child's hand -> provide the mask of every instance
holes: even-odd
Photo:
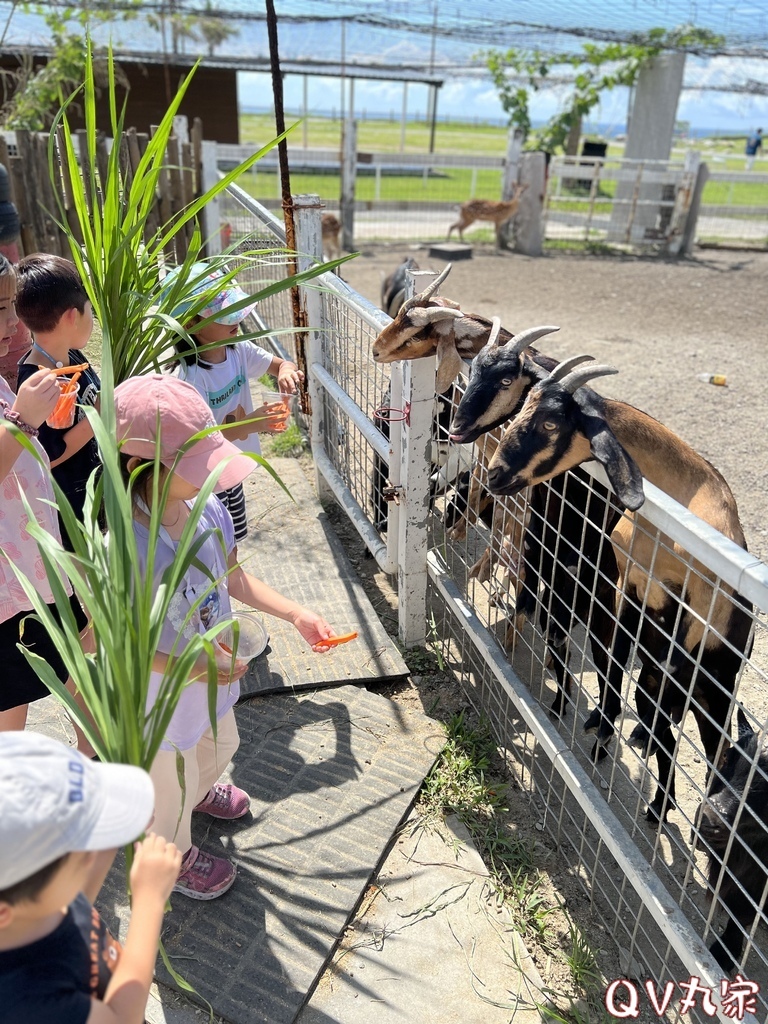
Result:
[[[323,639],[333,636],[333,628],[321,617],[306,608],[300,608],[298,613],[292,620],[294,625],[303,637],[311,646],[314,651],[318,652],[330,649],[323,646]]]
[[[181,869],[182,854],[174,844],[150,832],[144,840],[135,844],[134,860],[130,874],[130,883],[134,900],[143,897],[157,898],[164,903],[169,897]]]
[[[264,404],[254,411],[251,415],[255,417],[262,417],[259,422],[253,425],[253,428],[259,432],[282,433],[286,428],[288,419],[290,415],[290,410],[282,403],[275,402],[271,404]]]
[[[295,364],[285,359],[279,368],[277,379],[279,391],[292,395],[296,394],[298,386],[304,381],[304,373],[297,368]]]
[[[233,663],[231,655],[217,650],[216,658],[215,658],[217,670],[217,686],[226,686],[238,681],[246,672],[249,666],[249,662],[235,658]]]
[[[24,422],[35,428],[39,427],[47,418],[53,410],[60,396],[60,387],[59,380],[49,369],[43,369],[35,372],[19,386],[18,392],[12,408]]]

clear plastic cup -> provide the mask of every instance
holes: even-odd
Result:
[[[262,390],[261,395],[262,403],[269,406],[281,405],[289,414],[292,412],[293,396],[279,392],[268,390]],[[282,427],[276,430],[273,427],[273,432],[281,432],[287,428],[287,418]]]
[[[48,426],[58,429],[67,429],[74,424],[75,411],[79,390],[79,384],[75,381],[66,380],[62,386],[60,396],[54,408],[46,420]]]
[[[266,648],[268,641],[268,633],[260,615],[253,611],[232,611],[231,617],[237,625],[237,630],[233,625],[219,633],[214,641],[217,666],[227,672],[232,666],[233,650],[234,652],[234,670],[238,671],[243,669]]]

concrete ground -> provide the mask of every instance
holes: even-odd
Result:
[[[543,984],[506,911],[494,900],[488,874],[464,827],[454,817],[448,820],[442,835],[422,829],[413,815],[399,832],[376,876],[372,879],[356,916],[342,934],[336,951],[294,1024],[501,1024],[540,1024],[538,1006],[547,1002]],[[200,1024],[201,1009],[164,986],[155,986],[147,1008],[147,1024]]]
[[[248,700],[237,709],[242,742],[229,774],[252,795],[251,815],[233,824],[195,817],[193,841],[216,852],[217,845],[238,864],[238,883],[219,901],[204,904],[173,896],[162,936],[173,965],[200,995],[192,999],[175,989],[161,964],[146,1012],[147,1024],[198,1024],[209,1015],[200,1000],[208,1000],[219,1024],[392,1024],[408,1020],[424,1024],[503,1024],[538,1020],[536,1005],[545,1001],[541,982],[505,911],[496,904],[485,867],[463,828],[453,821],[442,836],[425,830],[408,814],[419,787],[443,744],[442,728],[421,711],[407,710],[375,692],[376,676],[397,677],[401,663],[396,649],[383,662],[379,623],[342,548],[323,540],[328,528],[322,509],[292,460],[272,460],[296,498],[268,517],[250,516],[258,536],[243,556],[254,560],[253,570],[280,587],[294,571],[296,558],[286,555],[286,522],[296,516],[306,556],[313,560],[312,587],[318,608],[330,605],[341,616],[343,600],[350,601],[362,635],[357,654],[367,668],[359,673],[348,663],[354,644],[337,661],[336,679],[327,658],[310,691],[292,684]],[[116,864],[97,903],[111,930],[124,936],[128,916],[123,868]],[[52,697],[31,708],[30,727],[72,743],[74,737],[63,710]],[[267,651],[271,678],[295,673],[298,654],[281,661]],[[263,479],[247,494],[254,507],[269,494]],[[272,646],[281,647],[289,640],[273,631]]]

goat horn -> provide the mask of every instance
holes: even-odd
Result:
[[[452,264],[448,263],[442,272],[430,282],[426,288],[420,293],[407,300],[403,308],[407,310],[417,305],[426,304],[448,275],[452,268]]]
[[[539,326],[541,327],[532,328],[515,335],[511,340],[506,343],[506,348],[510,355],[520,355],[522,351],[541,337],[547,334],[555,332],[561,329],[557,326]]]
[[[572,394],[580,387],[589,381],[597,377],[615,374],[619,372],[617,368],[607,365],[600,364],[594,365],[582,368],[571,372],[563,379],[559,381],[560,387],[564,390]]]
[[[549,379],[555,381],[559,381],[565,378],[568,373],[581,363],[595,358],[593,356],[584,354],[571,357],[559,363],[550,374]]]
[[[487,345],[490,348],[497,344],[499,334],[501,327],[500,317],[493,317],[491,329]]]

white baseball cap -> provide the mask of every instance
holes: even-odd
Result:
[[[129,765],[93,762],[74,749],[46,736],[28,732],[0,732],[0,890],[6,889],[27,878],[67,853],[83,851],[100,851],[122,846],[136,839],[148,825],[154,808],[154,787],[149,775],[143,769]]]

